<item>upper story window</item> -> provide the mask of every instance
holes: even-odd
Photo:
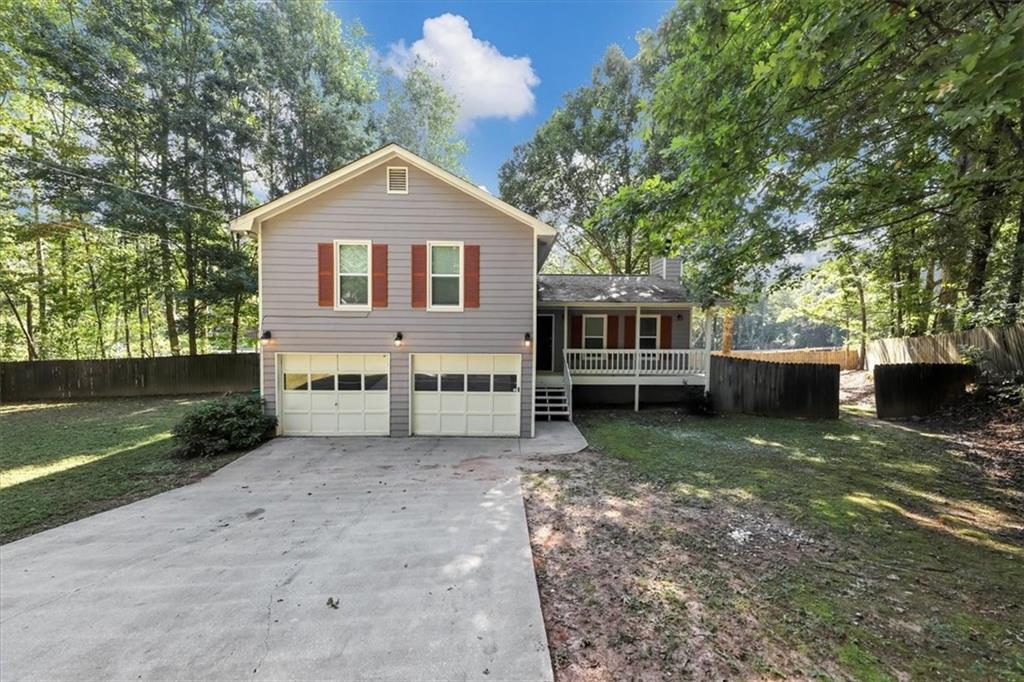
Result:
[[[408,180],[408,167],[401,167],[390,166],[386,168],[387,178],[387,194],[408,194],[409,189]]]
[[[660,316],[641,316],[639,330],[639,349],[658,349],[660,331]]]
[[[428,309],[461,311],[463,307],[463,244],[459,242],[429,242],[428,247]]]
[[[585,315],[583,321],[583,347],[589,349],[604,349],[606,336],[606,317],[603,315]]]
[[[370,289],[370,275],[372,271],[372,245],[370,241],[357,241],[335,240],[335,268],[336,276],[335,308],[339,310],[371,310]]]

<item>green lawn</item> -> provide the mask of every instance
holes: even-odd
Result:
[[[532,475],[527,504],[556,670],[563,679],[604,668],[609,677],[692,676],[708,678],[793,677],[866,679],[1024,679],[1024,495],[987,471],[963,439],[845,413],[839,421],[801,421],[738,416],[699,419],[663,409],[644,412],[580,412],[577,422],[597,454],[547,463],[547,471]]]
[[[168,455],[172,449],[171,428],[188,409],[203,399],[145,398],[59,403],[27,403],[0,406],[0,542],[5,542],[194,481],[236,458],[238,453],[215,458],[186,461]]]

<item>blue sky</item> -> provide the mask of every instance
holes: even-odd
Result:
[[[426,56],[443,71],[448,85],[462,97],[467,118],[461,124],[470,149],[464,164],[471,180],[497,195],[497,170],[510,155],[514,145],[530,139],[536,129],[561,102],[564,94],[590,81],[592,66],[599,62],[607,46],[617,42],[630,57],[637,52],[636,34],[646,28],[653,28],[674,3],[660,0],[566,2],[436,2],[331,0],[328,6],[345,21],[358,19],[368,33],[370,42],[386,62],[400,66],[413,56]]]

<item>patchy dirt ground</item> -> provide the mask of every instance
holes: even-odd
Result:
[[[854,406],[874,412],[874,384],[871,372],[856,370],[842,370],[840,374],[840,404]]]
[[[836,427],[756,419],[688,419],[675,412],[591,414],[578,421],[595,448],[575,456],[538,459],[525,477],[526,501],[537,574],[556,676],[560,681],[698,679],[1024,679],[1024,501],[1008,485],[988,486],[996,465],[963,460],[978,441],[965,429],[949,434],[846,415]]]

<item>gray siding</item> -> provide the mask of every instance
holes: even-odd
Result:
[[[413,167],[409,169],[409,195],[390,195],[385,192],[385,160],[373,169],[264,223],[261,232],[262,328],[272,330],[273,342],[265,348],[262,371],[264,394],[272,411],[276,405],[275,352],[389,352],[391,356],[391,434],[405,436],[409,430],[409,353],[509,353],[522,355],[522,435],[529,436],[533,417],[532,355],[523,346],[524,333],[533,331],[535,290],[534,236],[530,228]],[[367,239],[388,245],[388,307],[365,312],[340,312],[317,304],[317,244],[336,239]],[[480,307],[459,312],[435,312],[411,308],[411,245],[448,240],[480,245]],[[398,330],[404,333],[405,345],[397,350],[391,341]]]

